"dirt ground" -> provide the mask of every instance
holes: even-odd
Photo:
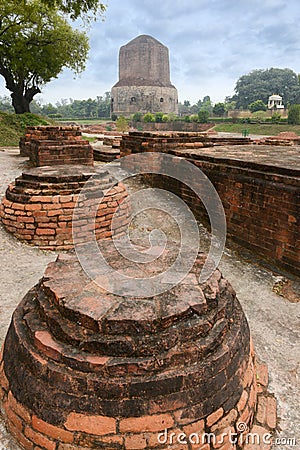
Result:
[[[249,322],[253,339],[257,354],[261,360],[267,363],[269,370],[270,383],[269,390],[274,393],[278,401],[279,430],[277,437],[283,439],[283,443],[274,445],[275,450],[300,449],[299,375],[300,369],[300,351],[299,347],[300,327],[300,304],[290,302],[272,291],[277,275],[259,266],[233,247],[226,248],[220,264],[220,268],[224,275],[232,284],[236,291]],[[0,254],[1,274],[0,297],[0,345],[3,341],[14,309],[25,294],[40,278],[45,270],[46,264],[56,258],[56,254],[52,252],[46,252],[19,242],[11,236],[0,225]],[[9,182],[19,175],[27,163],[25,158],[19,157],[16,149],[0,149],[0,194],[3,195]],[[172,225],[169,225],[164,216],[157,214],[153,216],[149,213],[141,214],[134,222],[134,232],[138,234],[153,229],[163,221],[166,228],[172,234]],[[0,450],[18,450],[19,448],[6,430],[0,415]],[[201,245],[206,249],[208,235],[204,228],[200,227]],[[168,196],[158,196],[157,201],[158,207],[168,201]],[[296,439],[296,445],[285,445],[284,439]],[[136,190],[136,186],[131,184],[129,190]]]

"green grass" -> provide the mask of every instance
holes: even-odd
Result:
[[[61,123],[68,122],[72,122],[78,124],[78,125],[82,125],[87,124],[87,125],[92,124],[101,124],[109,122],[111,122],[111,120],[105,119],[83,119],[73,118],[65,119],[61,118],[63,119],[56,119]]]
[[[235,124],[231,124],[226,123],[222,124],[219,124],[214,127],[214,130],[218,132],[225,132],[238,133],[242,134],[242,130],[248,130],[250,134],[265,135],[277,135],[281,132],[287,131],[294,132],[298,135],[300,135],[300,125],[278,124],[246,124],[248,123],[240,124],[241,123]]]
[[[23,135],[27,126],[31,126],[46,125],[52,124],[54,122],[39,116],[29,113],[19,115],[6,113],[0,111],[0,146],[18,146],[20,137]]]

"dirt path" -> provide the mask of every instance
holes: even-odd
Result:
[[[277,445],[273,448],[277,450],[295,449],[300,448],[299,374],[300,356],[299,342],[300,332],[300,304],[293,304],[272,292],[274,277],[271,273],[247,261],[232,250],[226,249],[220,267],[225,277],[229,279],[236,290],[240,301],[248,318],[254,343],[258,356],[268,364],[270,377],[270,390],[275,393],[278,400],[278,412],[281,419],[279,425],[282,430],[278,436],[282,438],[297,438],[297,446]],[[21,243],[11,236],[0,226],[0,247],[1,275],[0,298],[0,343],[3,342],[12,313],[24,294],[40,279],[48,262],[55,259],[56,254],[49,252],[44,252]],[[3,195],[9,182],[19,175],[26,164],[26,159],[17,156],[18,150],[0,151],[0,194]],[[172,228],[160,214],[153,216],[142,214],[134,223],[135,233],[143,232],[146,227],[148,231],[156,228],[163,221],[170,234],[174,233]],[[0,450],[18,450],[19,448],[5,429],[0,419]],[[207,247],[207,232],[200,227],[201,242]],[[168,201],[168,196],[157,197],[158,208]],[[130,189],[136,190],[137,186],[132,184]]]

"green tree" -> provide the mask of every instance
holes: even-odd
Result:
[[[266,111],[267,109],[267,105],[261,100],[256,100],[248,105],[248,109],[253,113],[257,111]]]
[[[121,132],[125,132],[128,131],[128,126],[129,128],[128,121],[125,117],[121,115],[116,121],[116,125],[117,131]]]
[[[223,116],[226,110],[225,109],[225,104],[223,103],[216,103],[213,108],[213,114],[217,116]]]
[[[106,9],[106,6],[98,0],[41,0],[42,3],[52,9],[58,9],[64,13],[68,14],[74,20],[80,17],[89,19],[92,17],[96,18],[97,14],[103,14]]]
[[[11,99],[7,96],[2,96],[4,97],[0,97],[0,110],[4,112],[12,113],[14,112],[13,108],[11,104]]]
[[[263,69],[255,70],[239,78],[235,87],[235,95],[228,100],[232,101],[236,101],[237,108],[247,109],[249,104],[257,100],[262,100],[263,103],[267,104],[269,96],[273,94],[280,94],[283,98],[283,102],[286,106],[291,103],[295,103],[300,102],[300,89],[299,80],[297,74],[290,69],[271,68],[269,69]]]
[[[200,110],[198,113],[198,119],[199,123],[207,123],[209,118],[209,111],[205,110]]]
[[[64,67],[68,68],[79,74],[84,68],[88,52],[88,40],[86,34],[71,27],[65,18],[59,15],[57,11],[42,5],[40,1],[36,0],[29,1],[25,4],[16,0],[4,0],[0,5],[0,74],[5,80],[7,89],[11,91],[12,103],[16,113],[30,112],[30,105],[35,95],[41,92],[41,86],[47,83],[52,79],[57,77]]]
[[[236,103],[237,102],[233,101],[228,100],[228,101],[226,100],[230,98],[228,97],[226,97],[224,105],[225,105],[225,109],[228,113],[228,111],[232,111],[236,109]]]
[[[288,123],[291,124],[299,125],[300,123],[300,104],[293,104],[292,106],[291,104],[288,110]]]

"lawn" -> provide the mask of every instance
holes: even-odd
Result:
[[[0,146],[18,146],[20,138],[24,133],[27,126],[48,125],[53,124],[53,121],[44,118],[30,113],[22,114],[19,115],[6,113],[0,111]]]
[[[300,135],[300,125],[278,124],[253,124],[243,123],[245,124],[240,123],[236,124],[225,123],[223,124],[219,124],[214,127],[214,130],[218,132],[222,132],[241,133],[242,135],[243,130],[248,130],[249,134],[266,135],[277,135],[281,132],[289,131],[290,132],[294,132],[298,135]]]

